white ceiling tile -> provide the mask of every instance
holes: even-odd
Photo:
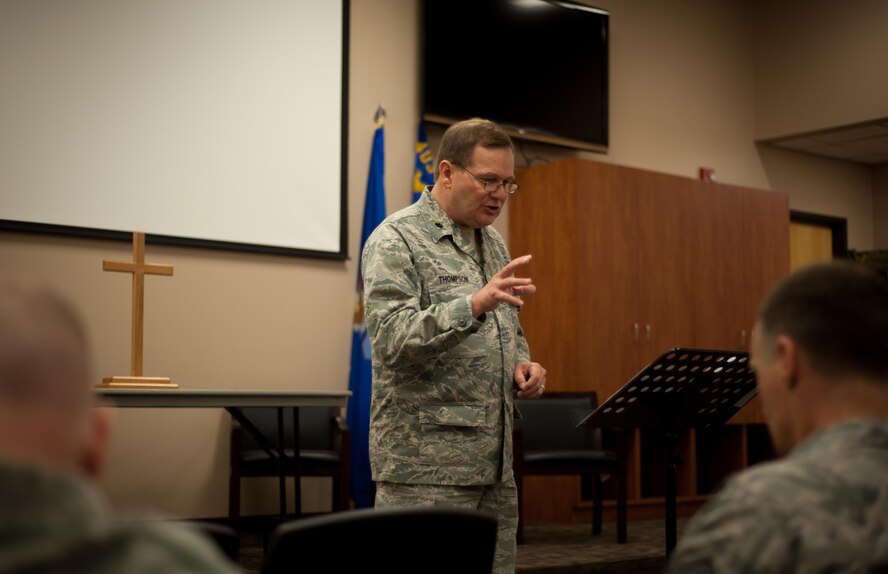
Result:
[[[888,130],[886,130],[886,134],[880,137],[874,137],[847,142],[845,145],[854,149],[871,152],[888,152]]]
[[[881,136],[888,136],[888,127],[880,124],[875,124],[833,131],[832,130],[815,134],[809,134],[810,137],[819,141],[831,143],[841,143]]]
[[[866,164],[879,164],[888,162],[888,120],[880,119],[866,124],[857,124],[848,126],[844,128],[832,129],[774,140],[769,143],[779,147]]]

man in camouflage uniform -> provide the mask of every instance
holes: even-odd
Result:
[[[450,127],[443,136],[436,164],[436,183],[414,204],[385,219],[367,240],[362,261],[366,323],[372,346],[373,380],[370,420],[370,455],[373,479],[376,483],[376,507],[437,505],[478,508],[495,514],[500,524],[493,571],[514,572],[516,547],[517,497],[512,468],[512,438],[513,397],[537,398],[545,391],[546,371],[531,360],[518,318],[523,295],[535,292],[531,279],[515,277],[515,273],[530,262],[530,255],[511,260],[502,239],[492,226],[509,194],[515,192],[513,151],[510,137],[492,122],[473,118]],[[442,540],[442,552],[459,551],[448,547]]]
[[[108,423],[106,410],[93,408],[90,370],[85,332],[74,312],[56,296],[33,286],[0,281],[0,574],[32,572],[149,573],[216,573],[235,574],[241,570],[220,553],[216,546],[189,529],[152,516],[116,517],[95,482],[105,452]]]
[[[888,572],[888,281],[858,265],[839,262],[815,265],[796,272],[777,287],[762,304],[752,340],[752,361],[772,442],[783,459],[755,466],[735,476],[692,518],[672,554],[667,569],[671,573],[865,573]]]

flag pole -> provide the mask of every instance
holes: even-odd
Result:
[[[352,393],[347,410],[347,423],[350,430],[351,448],[350,488],[352,500],[356,508],[373,507],[374,494],[369,457],[369,417],[372,382],[372,365],[370,344],[364,320],[363,283],[359,263],[356,275],[355,304],[349,382],[349,389]],[[359,257],[369,236],[386,216],[384,185],[384,121],[387,114],[384,107],[380,102],[374,117],[375,124],[368,177]]]

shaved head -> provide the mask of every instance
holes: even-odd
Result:
[[[47,289],[19,281],[0,280],[0,456],[27,460],[77,466],[82,460],[84,442],[88,436],[93,411],[89,354],[87,339],[82,323],[73,308],[63,299]]]

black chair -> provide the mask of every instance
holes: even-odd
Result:
[[[576,392],[548,391],[539,400],[515,399],[521,418],[516,417],[513,436],[514,450],[514,472],[518,491],[519,507],[518,544],[524,543],[524,523],[523,480],[526,475],[578,475],[591,486],[593,499],[592,518],[592,532],[597,535],[601,533],[602,506],[602,477],[611,477],[614,481],[617,506],[617,543],[627,543],[627,483],[625,455],[620,457],[613,451],[603,449],[600,429],[575,427],[579,421],[597,407],[597,396],[594,391]]]
[[[299,456],[297,464],[293,457],[293,414],[291,408],[284,409],[283,415],[284,459],[284,476],[295,476],[297,471],[300,476],[322,476],[331,477],[333,481],[333,494],[332,507],[334,511],[344,510],[350,507],[349,483],[350,469],[350,434],[344,418],[337,407],[299,407]],[[277,454],[279,446],[278,409],[269,407],[250,407],[238,409],[242,416],[269,441],[272,450],[266,450],[250,429],[245,429],[236,417],[232,417],[230,445],[229,521],[235,529],[239,527],[241,479],[245,477],[280,477],[280,469]]]
[[[440,507],[410,507],[404,508],[360,509],[291,521],[278,526],[272,533],[261,574],[306,574],[336,572],[384,572],[388,574],[489,574],[492,568],[497,536],[497,521],[494,516],[477,510]]]

